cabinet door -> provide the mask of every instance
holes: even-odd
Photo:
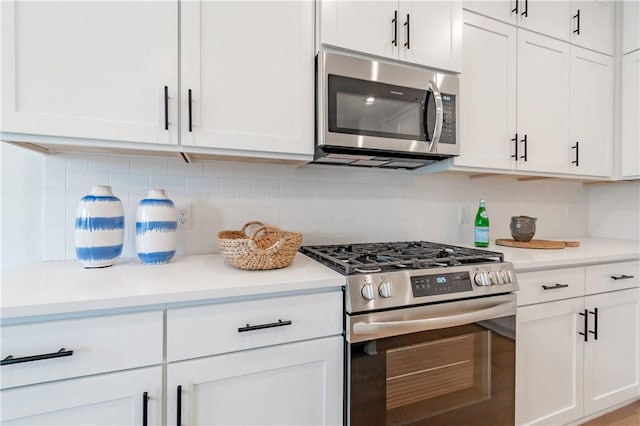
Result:
[[[460,156],[454,158],[454,165],[503,169],[514,168],[516,163],[510,155],[514,155],[516,126],[516,29],[512,26],[505,24],[465,11],[464,15],[463,44],[463,54],[464,68],[460,81],[460,98],[466,100],[460,104],[461,123],[460,128]]]
[[[621,160],[622,172],[622,177],[640,177],[640,130],[640,95],[640,50],[623,56],[622,61],[622,105],[621,109],[622,123],[622,156]]]
[[[2,1],[2,132],[20,133],[75,138],[167,144],[177,144],[177,43],[178,6],[176,1],[149,2],[141,1],[124,2],[98,1],[86,2]],[[168,129],[165,129],[165,87],[167,87]]]
[[[519,11],[519,26],[523,28],[565,41],[569,41],[571,28],[571,9],[569,1],[537,0],[520,0]]]
[[[403,25],[400,38],[401,44],[398,58],[405,61],[424,65],[429,67],[459,72],[462,66],[462,1],[400,1],[400,21]],[[409,18],[409,29],[405,24]]]
[[[551,302],[519,308],[517,313],[516,386],[516,425],[539,424],[547,425],[558,424],[565,424],[583,416],[583,361],[584,339],[579,333],[584,331],[584,319],[579,314],[584,307],[583,297]]]
[[[609,55],[613,55],[614,49],[614,29],[615,6],[614,2],[598,0],[589,0],[585,1],[571,1],[571,14],[573,18],[571,31],[571,42],[577,45],[594,50]]]
[[[402,46],[404,37],[401,37],[405,30],[403,25],[407,17],[401,17],[398,8],[398,1],[375,1],[371,2],[353,1],[321,0],[320,5],[320,40],[323,45],[333,46],[389,58],[397,58],[398,48]],[[397,21],[393,21],[397,14]]]
[[[180,418],[179,425],[205,425],[238,424],[250,425],[317,424],[337,425],[342,423],[343,384],[343,338],[339,336],[258,349],[169,364],[167,371],[167,414],[170,424]],[[180,415],[177,410],[177,402],[181,400]]]
[[[518,163],[518,169],[533,171],[565,173],[568,169],[568,153],[567,144],[569,133],[570,52],[569,44],[523,30],[518,30],[518,109],[517,118],[519,139],[519,154],[521,158],[526,153],[526,162],[523,158]],[[526,135],[526,144],[523,140]]]
[[[487,1],[481,0],[465,0],[463,3],[463,8],[467,10],[505,22],[514,24],[517,23],[519,14],[519,8],[524,6],[524,2],[520,0],[491,0]]]
[[[1,400],[0,418],[3,425],[138,425],[143,424],[144,408],[146,403],[148,425],[162,424],[162,366],[144,369],[100,375],[77,379],[53,382],[4,390],[0,392]],[[143,399],[146,391],[149,400]]]
[[[613,150],[614,142],[613,119],[614,104],[613,79],[614,61],[612,57],[576,47],[571,47],[571,85],[570,108],[570,123],[569,164],[571,173],[606,177],[611,176],[613,168]]]
[[[221,2],[183,2],[181,6],[182,88],[182,144],[187,146],[218,148],[240,155],[250,150],[281,157],[291,154],[312,155],[314,146],[313,129],[314,64],[313,49],[313,3],[303,1],[279,2],[273,1]]]
[[[639,343],[638,338],[638,318],[640,309],[638,288],[606,293],[586,297],[586,307],[590,313],[589,331],[597,332],[597,338],[591,333],[589,342],[585,344],[585,415],[589,415],[598,411],[637,397],[640,391],[638,372]]]
[[[623,32],[622,39],[622,53],[625,54],[640,48],[640,25],[637,24],[640,20],[640,2],[632,0],[626,0],[619,3],[623,7],[622,17]]]

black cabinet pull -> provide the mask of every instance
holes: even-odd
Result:
[[[578,168],[579,164],[579,143],[580,142],[576,141],[576,144],[570,148],[577,150],[576,151],[575,160],[571,162],[571,163],[576,165]]]
[[[589,331],[589,333],[593,334],[595,340],[598,340],[598,308],[594,308],[594,311],[587,311],[591,314],[594,315],[594,331]]]
[[[588,310],[586,309],[585,308],[584,312],[580,312],[579,315],[584,317],[584,329],[583,327],[584,332],[578,332],[578,334],[584,336],[584,342],[588,342]]]
[[[515,159],[515,161],[518,161],[518,135],[519,134],[515,133],[515,137],[510,140],[514,142],[515,142],[515,153],[510,157]]]
[[[556,283],[556,284],[552,286],[542,285],[542,288],[545,290],[551,290],[555,289],[568,288],[569,286],[568,284],[564,284]]]
[[[148,424],[148,392],[144,392],[142,398],[143,405],[142,408],[142,424],[143,426],[147,426]]]
[[[525,0],[525,5],[523,13],[522,11],[522,16],[528,17],[528,0]]]
[[[280,318],[277,322],[264,324],[254,325],[250,325],[248,324],[244,327],[242,327],[238,328],[238,332],[244,332],[262,329],[272,328],[276,327],[287,326],[292,324],[292,321],[288,320],[289,321],[282,321]]]
[[[398,16],[398,12],[396,9],[394,12],[394,17],[392,20],[393,26],[394,24],[394,37],[392,41],[392,43],[396,48],[397,46],[397,38],[398,24],[397,20]]]
[[[181,400],[182,386],[178,384],[177,389],[177,411],[176,424],[177,426],[181,426]]]
[[[188,88],[188,131],[192,133],[192,90]]]
[[[407,40],[404,44],[408,51],[410,48],[410,16],[411,15],[407,14],[407,19],[404,25],[407,27]]]
[[[525,134],[523,139],[520,142],[524,143],[524,153],[520,158],[527,162],[528,152],[528,146],[527,135]]]
[[[168,130],[169,126],[168,109],[168,103],[169,99],[168,92],[168,86],[164,86],[164,105],[165,125],[165,130]]]
[[[629,275],[621,274],[623,275],[615,276],[614,276],[609,277],[613,280],[631,279],[635,277],[633,275]]]
[[[580,34],[580,9],[577,9],[577,11],[576,15],[573,16],[574,19],[577,19],[577,26],[575,30],[573,30],[573,33]]]
[[[1,366],[20,363],[27,362],[49,359],[54,358],[64,357],[73,355],[73,350],[66,350],[65,348],[61,348],[59,351],[51,353],[30,356],[15,358],[11,355],[9,355],[0,361]]]
[[[515,0],[515,7],[510,11],[513,13],[519,14],[518,13],[518,0]]]

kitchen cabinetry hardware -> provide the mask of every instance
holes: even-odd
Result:
[[[182,386],[178,384],[177,389],[177,402],[176,413],[177,411],[176,420],[176,424],[177,426],[181,426],[181,410],[182,394],[181,396],[182,390]]]
[[[518,14],[518,0],[515,0],[515,7],[510,11],[513,13]]]
[[[188,89],[188,131],[192,133],[192,89]]]
[[[244,327],[238,328],[238,332],[244,332],[257,330],[285,326],[292,325],[292,321],[288,320],[283,322],[280,318],[277,322],[263,324],[253,325],[248,324]]]
[[[164,86],[164,106],[165,130],[168,130],[169,126],[168,111],[168,103],[169,99],[168,94],[168,86]]]
[[[523,143],[524,143],[524,153],[520,158],[527,162],[528,153],[527,148],[528,150],[527,144],[528,146],[527,136],[525,133],[524,137],[525,138],[520,141]]]
[[[524,9],[522,13],[522,16],[528,17],[528,0],[524,0],[525,4]]]
[[[594,315],[594,331],[590,331],[588,332],[594,335],[594,340],[598,340],[598,308],[594,308],[594,310],[592,311],[588,311],[588,313]]]
[[[515,161],[518,161],[518,135],[516,132],[514,138],[510,139],[515,143],[515,153],[510,157],[515,159]]]
[[[30,356],[15,358],[11,355],[9,355],[0,361],[1,366],[12,364],[42,360],[54,358],[64,357],[73,355],[73,350],[66,350],[65,348],[61,348],[59,351],[51,353]]]
[[[584,332],[580,332],[577,334],[584,336],[584,342],[588,342],[588,310],[586,309],[585,308],[584,312],[580,312],[579,315],[584,317],[584,329],[583,327]]]
[[[410,14],[407,14],[405,25],[407,29],[407,40],[404,44],[408,51],[410,48]]]
[[[622,275],[614,276],[609,277],[613,280],[631,279],[634,278],[634,275],[630,275],[620,274]]]
[[[568,284],[564,284],[556,283],[555,285],[551,286],[546,285],[542,285],[542,288],[545,290],[550,290],[564,288],[568,288],[569,286]]]
[[[394,24],[394,37],[392,41],[393,46],[396,47],[397,47],[397,36],[398,26],[397,24],[398,12],[396,9],[394,12],[394,17],[392,20],[393,26]]]
[[[576,144],[570,148],[577,150],[574,152],[576,153],[575,158],[575,160],[571,162],[571,163],[576,165],[578,168],[579,164],[579,143],[580,142],[576,141]]]
[[[577,14],[572,17],[577,20],[577,22],[576,29],[572,31],[578,35],[580,34],[580,9],[577,9]]]
[[[142,424],[143,426],[147,426],[148,424],[148,392],[144,392],[142,398],[143,403],[142,410]]]

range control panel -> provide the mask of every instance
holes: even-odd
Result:
[[[465,272],[447,273],[430,275],[416,276],[411,276],[411,286],[414,297],[422,297],[446,294],[469,291],[473,290],[469,272]]]

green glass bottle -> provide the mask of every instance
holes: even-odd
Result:
[[[480,200],[478,210],[475,219],[474,239],[474,243],[476,247],[488,247],[489,243],[489,218],[486,209],[484,200]]]

